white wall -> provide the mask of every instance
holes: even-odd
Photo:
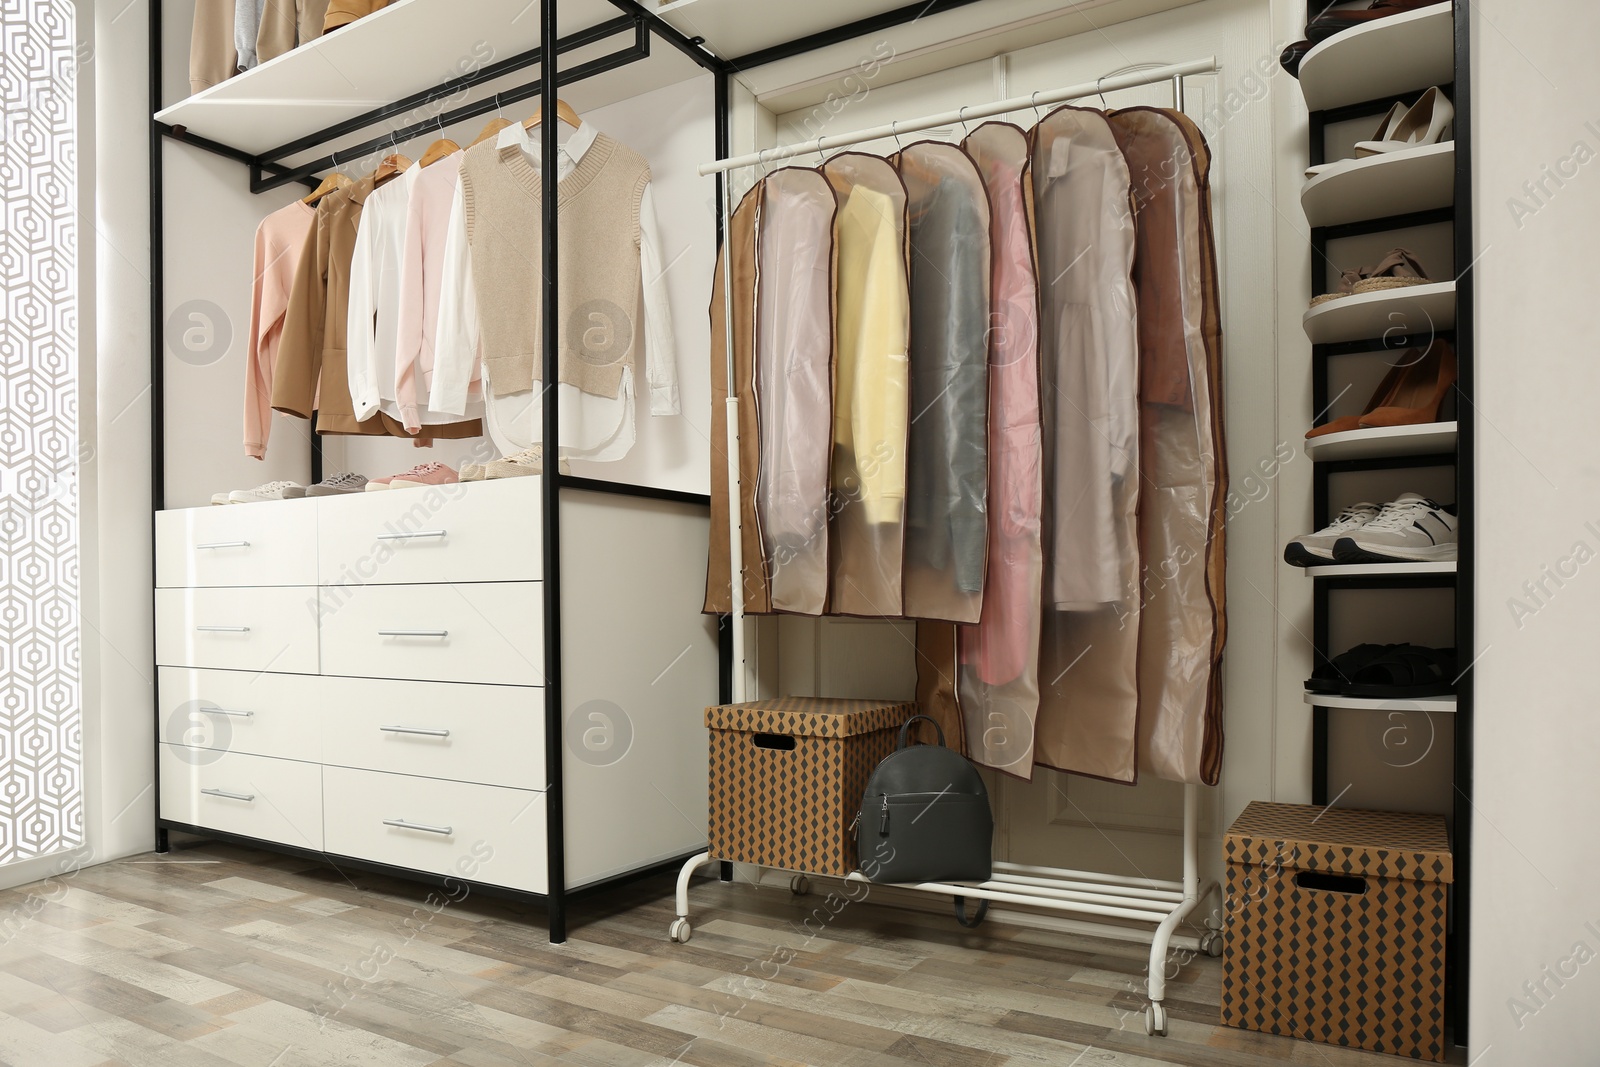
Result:
[[[1535,4],[1482,0],[1473,3],[1476,265],[1479,576],[1471,1023],[1472,1060],[1482,1067],[1595,1063],[1594,1017],[1600,1004],[1600,868],[1593,829],[1600,812],[1600,681],[1591,670],[1600,633],[1600,568],[1563,560],[1600,551],[1600,467],[1590,440],[1600,379],[1595,353],[1595,251],[1600,229],[1600,71],[1593,49],[1600,36],[1600,12],[1575,0]],[[1545,584],[1530,597],[1527,582]],[[1545,184],[1531,197],[1528,182]]]

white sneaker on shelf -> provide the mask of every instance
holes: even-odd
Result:
[[[1458,559],[1458,522],[1454,505],[1443,506],[1419,494],[1408,493],[1385,506],[1378,517],[1337,540],[1333,549],[1335,561],[1344,564],[1422,562],[1450,562]]]
[[[211,501],[212,506],[221,505],[227,505],[231,503],[230,497],[231,493],[227,491],[212,494]]]
[[[1337,542],[1377,518],[1381,511],[1378,505],[1368,502],[1360,502],[1345,508],[1327,527],[1291,540],[1285,547],[1284,560],[1291,565],[1302,567],[1329,565],[1335,562],[1334,547]]]
[[[228,496],[230,503],[237,504],[278,500],[282,500],[286,489],[303,489],[298,482],[279,480],[266,483],[253,489],[232,491]]]

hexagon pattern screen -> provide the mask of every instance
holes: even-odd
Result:
[[[4,225],[0,235],[0,549],[0,864],[59,852],[82,844],[82,811],[78,529],[77,290],[76,74],[74,15],[71,0],[0,0],[0,190],[3,194]]]

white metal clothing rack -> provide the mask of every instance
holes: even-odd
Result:
[[[1184,785],[1183,879],[1174,881],[1001,862],[993,863],[993,878],[981,883],[922,883],[897,886],[947,897],[980,900],[978,919],[992,902],[1071,914],[1153,924],[1147,983],[1149,1003],[1144,1014],[1146,1034],[1167,1034],[1167,1016],[1163,1006],[1168,952],[1177,929],[1217,887],[1212,881],[1202,885],[1199,875],[1199,786]],[[730,233],[729,220],[733,207],[730,172],[794,157],[1060,103],[1124,89],[1171,82],[1175,108],[1183,109],[1185,77],[1214,73],[1219,69],[1214,56],[1100,79],[1096,81],[811,140],[700,165],[700,176],[722,175],[722,233]],[[723,282],[728,394],[726,398],[729,513],[730,567],[737,568],[742,559],[741,480],[738,440],[738,411],[732,346],[730,272],[725,268]],[[733,701],[746,700],[744,609],[741,582],[732,580]],[[676,917],[668,932],[675,943],[690,940],[688,889],[694,872],[717,858],[705,851],[689,859],[679,873],[676,892]],[[1207,917],[1199,948],[1213,957],[1221,954],[1220,921]],[[806,891],[805,873],[796,872],[790,887],[797,894]],[[868,882],[859,871],[846,880]]]

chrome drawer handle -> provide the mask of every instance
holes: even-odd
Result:
[[[255,798],[255,794],[240,794],[218,789],[205,788],[200,791],[202,794],[246,802],[253,802]]]
[[[448,636],[449,630],[379,630],[377,635],[387,637],[432,637],[443,638]]]
[[[446,738],[450,736],[451,731],[447,729],[436,729],[414,728],[399,726],[380,726],[379,731],[388,733]]]
[[[254,716],[254,711],[243,711],[212,707],[199,709],[205,713],[243,718],[250,718]]]
[[[383,825],[437,834],[443,836],[449,836],[453,834],[453,827],[447,826],[441,827],[415,823],[402,819],[383,819]]]
[[[199,544],[194,547],[198,550],[205,550],[229,548],[248,548],[252,544],[246,540]]]
[[[443,538],[448,534],[444,529],[434,531],[421,531],[413,533],[387,533],[378,535],[377,540],[405,540],[423,538]]]
[[[250,627],[246,626],[227,626],[205,625],[197,625],[196,630],[200,632],[220,632],[245,633],[250,631]]]

